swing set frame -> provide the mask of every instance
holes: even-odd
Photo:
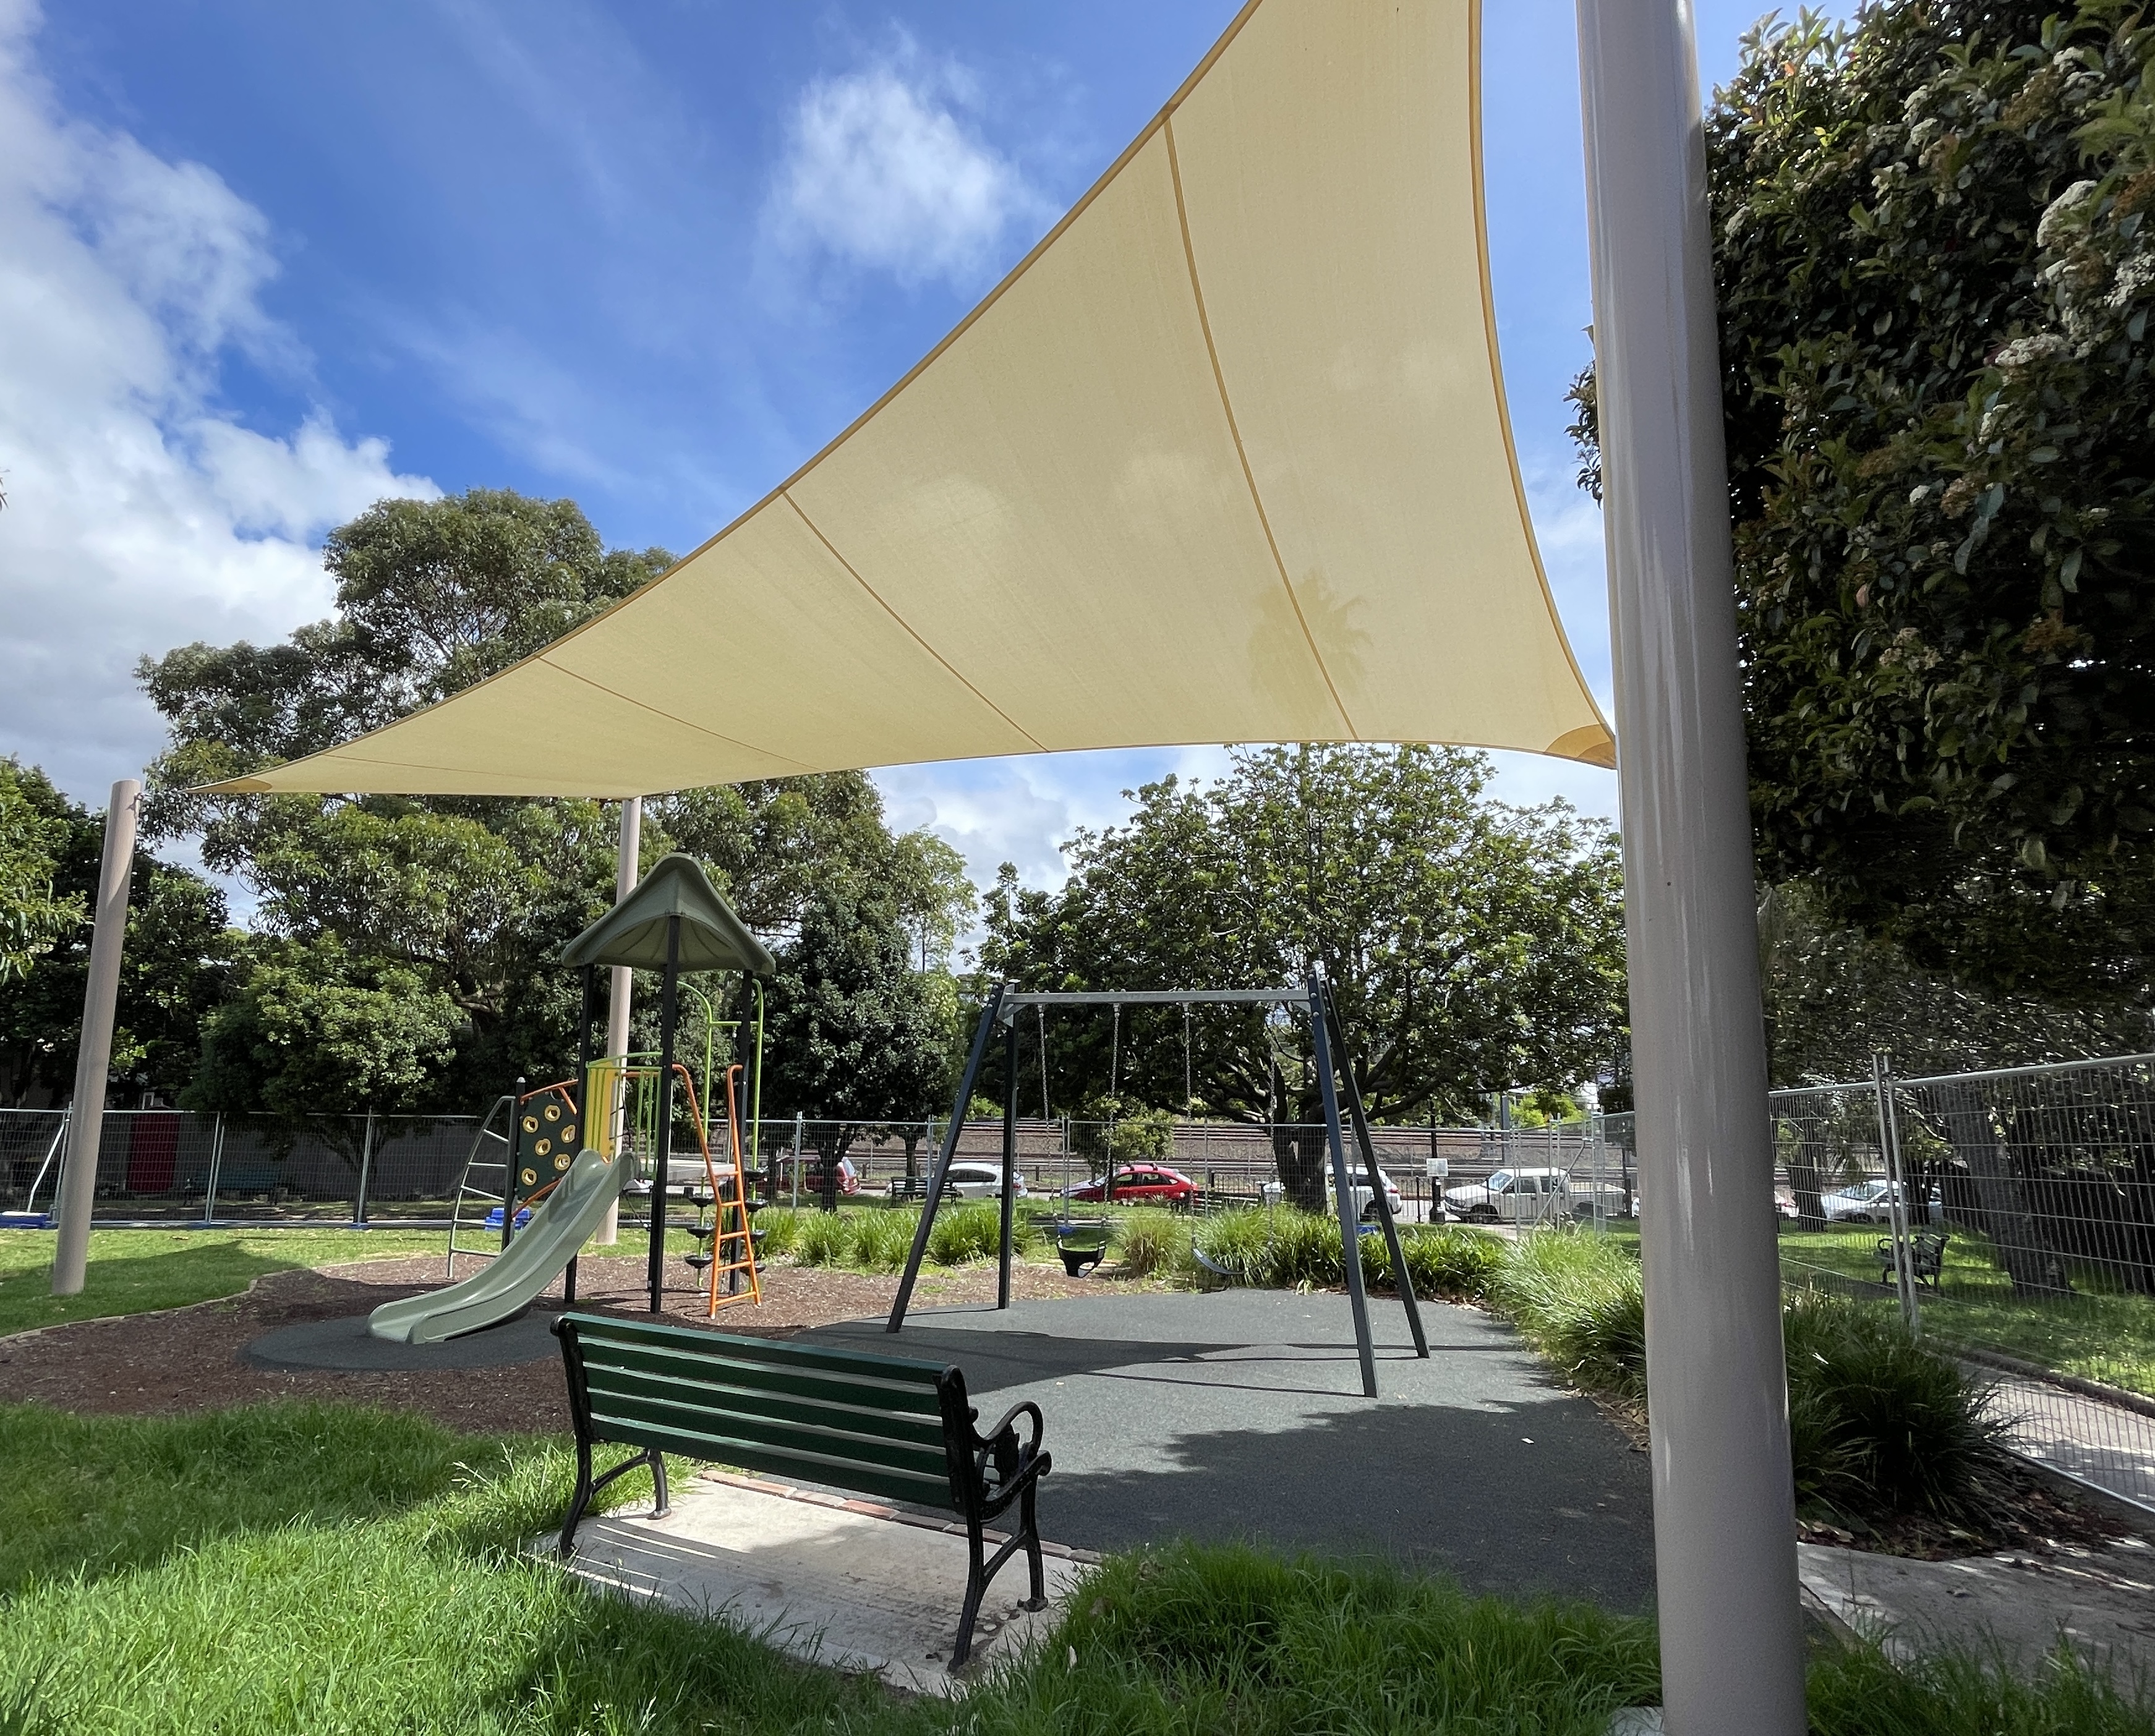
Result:
[[[934,1155],[925,1202],[885,1330],[896,1335],[904,1322],[968,1108],[994,1033],[1003,1031],[1006,1083],[996,1308],[1011,1307],[1017,1148],[1019,1010],[1028,1006],[1039,1009],[1044,1057],[1047,1007],[1108,1007],[1167,1004],[1188,1008],[1201,1004],[1278,1005],[1309,1019],[1343,1249],[1343,1264],[1355,1333],[1364,1395],[1374,1399],[1378,1388],[1368,1301],[1359,1252],[1359,1224],[1346,1148],[1350,1132],[1390,1260],[1418,1359],[1427,1359],[1429,1348],[1335,1001],[1323,973],[1313,972],[1304,988],[1074,991],[1025,991],[1006,983],[992,987],[977,1025],[952,1114]]]

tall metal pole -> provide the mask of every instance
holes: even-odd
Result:
[[[1378,1395],[1372,1337],[1359,1253],[1359,1221],[1344,1154],[1344,1141],[1323,1001],[1322,980],[1313,973],[1308,985],[1308,1012],[1311,1022],[1314,1069],[1318,1082],[1342,1243],[1344,1274],[1355,1333],[1364,1395],[1374,1400]]]
[[[1014,1233],[1014,1202],[1018,1169],[1017,1117],[1019,1039],[1017,1019],[1014,1013],[1006,1026],[1005,1049],[1006,1088],[1002,1130],[1002,1176],[1000,1197],[998,1310],[1011,1306],[1011,1269]]]
[[[59,1191],[59,1218],[50,1294],[59,1297],[79,1294],[84,1288],[103,1119],[137,832],[141,784],[131,779],[115,781],[110,794],[67,1147]]]
[[[1666,1728],[1674,1736],[1798,1736],[1806,1725],[1789,1448],[1748,812],[1702,111],[1688,0],[1578,0],[1605,518],[1614,638],[1641,1215],[1660,1629]]]
[[[630,797],[622,804],[617,870],[617,904],[626,899],[637,884],[640,855],[641,797]],[[628,966],[611,968],[606,1054],[614,1056],[624,1055],[629,1044],[633,972]],[[596,1245],[612,1246],[618,1242],[619,1202],[617,1196],[608,1206],[592,1240]],[[619,1154],[626,1133],[628,1095],[625,1088],[618,1093],[609,1150]]]
[[[992,1032],[1003,1019],[1002,1001],[1009,985],[999,983],[991,988],[975,1032],[968,1061],[958,1086],[954,1111],[934,1158],[921,1214],[886,1327],[886,1331],[895,1334],[902,1329],[928,1244],[949,1168]]]
[[[661,997],[660,1075],[657,1089],[658,1119],[654,1134],[654,1171],[652,1181],[649,1244],[648,1259],[648,1311],[655,1315],[662,1311],[666,1199],[670,1180],[673,1101],[673,1075],[678,1005],[680,916],[668,914]]]

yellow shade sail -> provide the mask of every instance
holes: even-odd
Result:
[[[791,479],[661,578],[514,668],[453,698],[339,748],[217,787],[223,790],[613,796],[823,770],[1058,750],[1252,741],[1441,742],[1524,749],[1610,765],[1614,743],[1571,654],[1540,567],[1513,449],[1500,379],[1480,201],[1477,9],[1472,0],[1252,0],[1168,106],[1055,229],[934,352]]]

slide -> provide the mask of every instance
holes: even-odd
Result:
[[[515,1234],[507,1251],[496,1256],[473,1277],[433,1293],[381,1305],[369,1315],[368,1333],[379,1339],[414,1344],[433,1343],[471,1333],[515,1315],[536,1298],[566,1267],[597,1228],[630,1166],[613,1163],[589,1149],[582,1151],[558,1184],[535,1208],[526,1227]]]

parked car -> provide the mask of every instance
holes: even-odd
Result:
[[[1374,1195],[1367,1180],[1366,1173],[1357,1165],[1350,1165],[1350,1187],[1359,1220],[1374,1221],[1377,1216]],[[1386,1202],[1395,1222],[1401,1221],[1404,1214],[1403,1199],[1391,1177],[1380,1168],[1379,1173],[1383,1181]],[[1328,1185],[1328,1200],[1333,1197],[1333,1192]]]
[[[1594,1213],[1594,1183],[1584,1178],[1575,1181],[1563,1168],[1497,1169],[1482,1183],[1467,1183],[1445,1190],[1443,1197],[1447,1210],[1468,1221],[1535,1223],[1571,1216],[1589,1216]],[[1609,1213],[1621,1211],[1622,1190],[1611,1183],[1602,1187]]]
[[[1836,1192],[1820,1196],[1821,1212],[1828,1223],[1877,1223],[1889,1222],[1893,1204],[1901,1197],[1899,1185],[1876,1179],[1854,1184]],[[1941,1221],[1943,1208],[1934,1188],[1924,1208],[1910,1209],[1910,1221]]]
[[[1113,1197],[1116,1202],[1161,1204],[1185,1209],[1202,1195],[1200,1185],[1181,1172],[1165,1166],[1140,1163],[1126,1166],[1113,1173]],[[1103,1181],[1097,1180],[1067,1190],[1065,1197],[1076,1202],[1100,1202],[1108,1196]]]
[[[1002,1165],[985,1161],[959,1159],[950,1164],[945,1184],[945,1197],[973,1199],[1001,1197],[1004,1173]],[[1013,1190],[1014,1197],[1026,1197],[1027,1188],[1021,1172],[1016,1177]]]

